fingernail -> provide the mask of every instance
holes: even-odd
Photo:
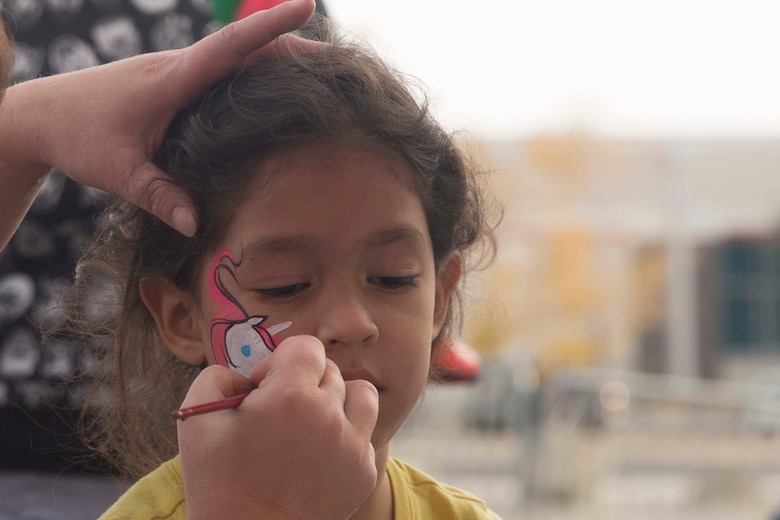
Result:
[[[197,227],[194,217],[189,209],[183,206],[177,206],[172,213],[172,224],[175,229],[182,234],[188,237],[194,237]]]

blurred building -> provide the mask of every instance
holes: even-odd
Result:
[[[500,231],[500,252],[497,261],[472,288],[472,311],[467,320],[466,339],[489,355],[527,355],[543,375],[559,366],[574,364],[597,365],[699,376],[749,377],[751,372],[780,361],[780,179],[780,143],[769,141],[603,141],[576,134],[511,142],[472,143],[478,162],[490,165],[492,186],[507,209]]]

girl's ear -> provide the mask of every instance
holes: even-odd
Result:
[[[461,277],[462,271],[462,256],[458,253],[451,253],[443,262],[436,277],[436,290],[434,310],[434,319],[432,340],[438,336],[448,313],[450,300],[455,289]]]
[[[198,313],[196,305],[188,293],[176,286],[170,278],[159,276],[142,278],[139,287],[140,297],[154,319],[161,338],[171,352],[182,361],[192,365],[202,365],[206,360],[204,337],[197,320]]]

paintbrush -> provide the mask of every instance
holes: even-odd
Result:
[[[248,396],[250,392],[245,392],[228,398],[190,407],[180,409],[172,412],[173,419],[180,420],[184,420],[192,416],[199,415],[216,411],[235,408]]]

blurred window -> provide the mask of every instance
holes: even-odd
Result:
[[[780,352],[780,260],[778,245],[771,240],[732,240],[720,246],[718,255],[719,287],[719,306],[721,314],[720,339],[722,349],[728,353],[743,353]]]

